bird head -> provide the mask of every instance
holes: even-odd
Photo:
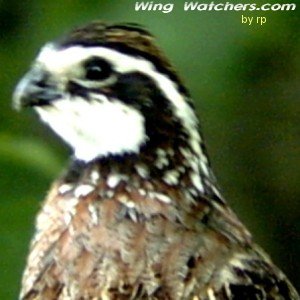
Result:
[[[153,36],[145,30],[135,25],[108,25],[101,22],[94,22],[76,29],[63,38],[45,45],[41,50],[29,71],[18,84],[14,94],[14,105],[18,108],[31,106],[49,126],[72,147],[77,158],[86,161],[112,154],[137,153],[148,144],[159,144],[181,135],[183,140],[189,135],[191,139],[198,139],[194,142],[194,146],[200,142],[196,131],[197,123],[192,106],[189,102],[187,92],[171,65],[159,48],[155,45]]]

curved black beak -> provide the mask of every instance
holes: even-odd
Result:
[[[22,109],[24,107],[41,106],[50,105],[52,101],[61,98],[61,94],[58,90],[57,85],[50,81],[49,75],[43,71],[39,70],[32,69],[22,78],[16,87],[13,96],[13,107],[18,110]]]

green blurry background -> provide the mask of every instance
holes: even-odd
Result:
[[[36,116],[29,110],[19,114],[11,109],[11,95],[17,81],[28,68],[41,45],[76,26],[95,19],[143,23],[158,37],[159,43],[176,66],[196,101],[214,168],[227,200],[253,233],[257,242],[269,252],[273,259],[286,273],[299,289],[300,284],[299,267],[300,240],[299,203],[300,184],[299,171],[300,150],[299,131],[299,79],[300,75],[299,14],[297,10],[293,12],[254,13],[248,12],[183,12],[183,1],[176,1],[174,11],[168,14],[157,12],[134,12],[135,1],[126,0],[104,1],[55,1],[51,0],[35,1],[0,1],[0,202],[0,299],[16,299],[36,213],[52,180],[59,174],[66,164],[69,151],[48,129],[41,125]],[[267,22],[264,26],[240,24],[242,16],[267,16]]]

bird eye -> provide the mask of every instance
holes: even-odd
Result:
[[[95,81],[104,80],[111,76],[112,70],[112,68],[110,64],[105,60],[101,58],[95,57],[86,61],[84,66],[85,68],[85,78],[89,80]]]

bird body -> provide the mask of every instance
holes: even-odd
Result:
[[[72,31],[68,36],[43,48],[31,70],[18,85],[14,97],[16,107],[32,106],[46,123],[73,148],[74,155],[67,170],[53,185],[37,217],[36,228],[23,278],[20,299],[75,299],[154,299],[178,300],[253,299],[299,299],[297,293],[285,276],[259,247],[253,243],[251,235],[222,198],[213,174],[190,96],[169,62],[153,42],[153,36],[136,25],[108,25],[98,21]]]

